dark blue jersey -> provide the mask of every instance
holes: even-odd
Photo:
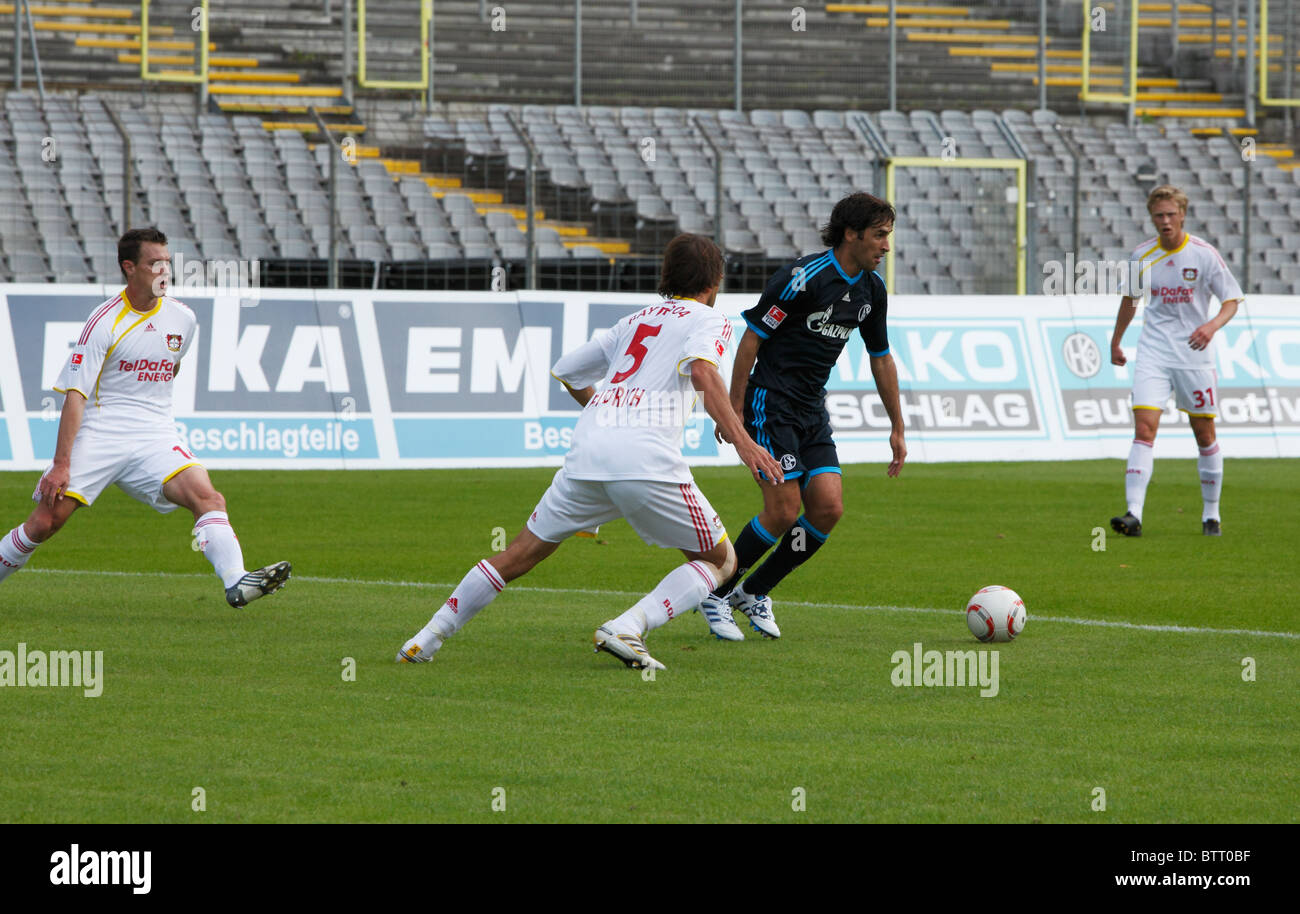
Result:
[[[858,329],[870,355],[879,357],[889,352],[886,328],[887,297],[884,282],[876,272],[863,271],[850,278],[843,271],[830,250],[819,254],[805,256],[779,269],[769,281],[757,305],[742,313],[749,328],[763,340],[749,384],[775,391],[805,406],[820,409],[824,404],[826,381],[853,330]]]

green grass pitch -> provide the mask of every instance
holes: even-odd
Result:
[[[1293,460],[1229,460],[1222,539],[1201,537],[1199,490],[1192,461],[1159,461],[1138,540],[1111,535],[1107,518],[1123,509],[1121,462],[907,465],[900,480],[887,480],[883,464],[844,469],[846,515],[824,549],[773,593],[782,640],[718,643],[695,613],[651,634],[648,646],[668,667],[650,682],[590,647],[592,629],[636,600],[681,558],[642,544],[623,521],[602,527],[599,541],[576,539],[506,591],[426,666],[396,665],[394,655],[477,559],[490,556],[496,527],[514,536],[554,470],[351,472],[215,472],[250,566],[289,558],[296,576],[282,592],[239,612],[227,607],[208,563],[189,548],[190,519],[179,512],[163,518],[112,489],[0,587],[0,650],[103,650],[103,695],[90,699],[74,688],[0,688],[0,822],[612,821],[1205,822],[1296,821],[1300,647],[1295,550],[1300,538],[1300,475]],[[918,642],[927,650],[999,649],[999,694],[985,699],[975,687],[895,687],[893,654]],[[1015,643],[983,647],[968,635],[961,609],[975,589],[995,582],[1016,588],[1028,604],[1028,628]],[[707,468],[696,479],[734,534],[758,510],[759,494],[742,469]],[[26,514],[35,474],[0,474],[5,530]]]

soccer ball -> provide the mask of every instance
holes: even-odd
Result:
[[[1010,642],[1025,628],[1026,612],[1023,600],[1012,590],[1006,587],[994,585],[983,588],[971,597],[966,608],[966,621],[971,632],[979,642]]]

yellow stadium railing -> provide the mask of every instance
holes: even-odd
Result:
[[[367,78],[366,35],[366,0],[357,0],[357,83],[364,88],[408,90],[425,90],[429,87],[430,73],[430,55],[429,36],[432,17],[432,0],[420,0],[420,11],[421,80],[376,80]]]
[[[1091,101],[1136,104],[1138,60],[1138,33],[1139,17],[1136,3],[1130,4],[1130,27],[1127,93],[1109,92],[1091,92],[1090,87],[1090,54],[1094,0],[1082,0],[1083,25],[1081,57],[1081,87],[1080,98],[1084,101]]]
[[[1300,98],[1282,98],[1269,96],[1269,87],[1269,0],[1260,0],[1258,67],[1259,65],[1259,104],[1269,106],[1300,106]],[[1295,61],[1283,58],[1283,69],[1296,66]]]
[[[1027,173],[1026,162],[1020,159],[988,158],[898,157],[887,159],[885,171],[885,200],[895,200],[895,169],[899,167],[919,167],[985,169],[1003,169],[1015,171],[1017,192],[1015,245],[1016,249],[1016,295],[1026,294],[1027,216]],[[895,248],[892,244],[886,256],[886,288],[892,292],[894,288]]]
[[[209,60],[209,17],[208,0],[200,0],[198,8],[199,54],[197,71],[192,73],[170,71],[154,71],[149,69],[149,17],[151,0],[141,0],[140,52],[141,79],[157,81],[206,84],[208,80]]]

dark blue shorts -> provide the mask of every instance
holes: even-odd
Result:
[[[813,476],[827,472],[841,473],[827,411],[824,406],[812,410],[773,391],[750,384],[746,392],[744,418],[746,431],[781,464],[786,480],[798,479],[802,488]]]

